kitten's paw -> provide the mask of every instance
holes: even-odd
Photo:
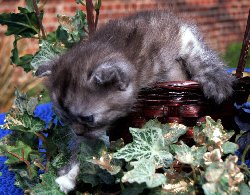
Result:
[[[61,191],[62,191],[67,194],[67,193],[75,188],[76,182],[76,177],[78,176],[80,169],[79,164],[74,164],[76,165],[73,165],[69,172],[66,174],[59,177],[55,180],[56,182],[59,186]]]
[[[203,91],[204,95],[209,99],[213,99],[217,104],[219,104],[226,100],[227,100],[232,96],[233,92],[233,86],[236,81],[235,77],[234,76],[222,74],[220,77],[214,77],[214,76],[210,78],[202,77],[194,79],[201,84]]]

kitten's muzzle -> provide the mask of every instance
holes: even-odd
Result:
[[[91,127],[90,126],[79,123],[74,123],[70,125],[71,129],[72,130],[73,130],[76,135],[79,136],[89,137],[90,135],[90,138],[92,134],[94,135],[96,131],[100,131],[100,129],[104,129],[105,126],[101,126]]]

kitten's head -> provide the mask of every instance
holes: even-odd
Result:
[[[130,68],[130,64],[124,57],[117,53],[111,52],[105,52],[99,49],[94,50],[93,47],[82,47],[79,45],[63,55],[51,65],[46,65],[42,66],[38,69],[37,73],[41,75],[43,74],[48,75],[48,79],[47,84],[54,107],[57,114],[62,120],[62,121],[71,125],[77,134],[87,135],[99,130],[108,126],[117,119],[127,114],[129,111],[135,99],[135,89],[133,82],[134,75]]]

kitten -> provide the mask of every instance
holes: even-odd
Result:
[[[123,19],[112,21],[99,29],[88,41],[77,44],[73,48],[50,65],[41,66],[36,73],[39,75],[48,75],[48,87],[55,110],[62,119],[72,125],[77,134],[81,134],[87,137],[97,137],[117,119],[126,115],[131,109],[136,100],[137,95],[141,88],[152,86],[155,82],[168,81],[193,80],[199,82],[206,97],[212,99],[219,104],[231,96],[233,91],[232,86],[235,79],[226,72],[225,65],[218,55],[205,44],[196,26],[190,23],[178,18],[174,15],[165,11],[150,11],[146,12],[141,12]]]

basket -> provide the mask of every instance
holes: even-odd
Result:
[[[232,98],[219,105],[205,98],[199,84],[193,81],[183,81],[165,82],[157,83],[153,88],[142,89],[138,96],[137,101],[133,107],[133,111],[128,116],[117,121],[110,130],[109,133],[110,140],[116,140],[120,138],[124,139],[125,143],[131,141],[131,136],[129,133],[129,127],[142,127],[148,120],[156,118],[163,123],[170,123],[175,122],[183,124],[190,127],[196,125],[197,121],[201,120],[205,116],[209,115],[216,120],[220,118],[225,129],[233,129],[237,130],[237,126],[234,121],[234,117],[236,114],[236,110],[233,103],[241,104],[247,101],[247,99],[250,93],[250,77],[242,77],[250,44],[250,9],[245,33],[242,46],[241,53],[235,75],[239,82],[234,87],[234,93]]]

